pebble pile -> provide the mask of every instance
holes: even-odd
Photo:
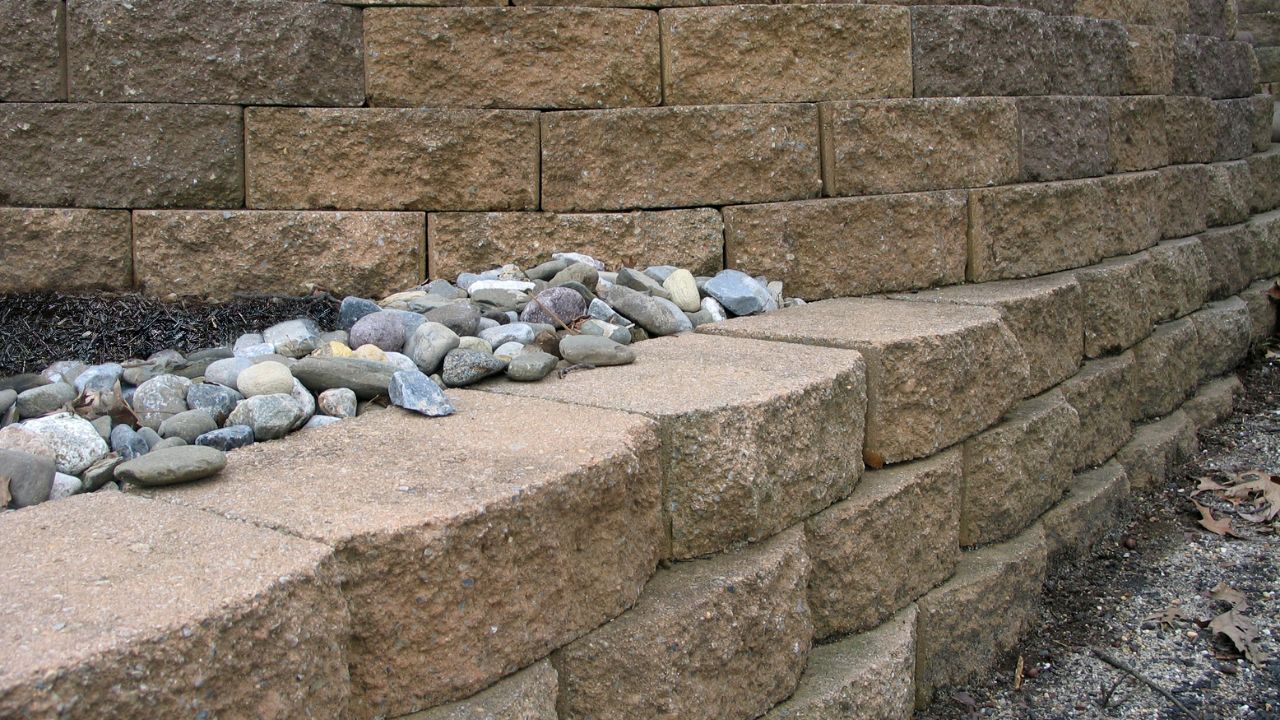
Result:
[[[782,284],[729,269],[707,278],[670,265],[608,272],[600,261],[579,253],[562,253],[529,270],[510,265],[480,273],[462,273],[454,282],[435,280],[377,301],[349,296],[340,303],[340,328],[326,332],[309,319],[294,319],[236,339],[233,347],[206,348],[186,355],[167,349],[146,359],[91,365],[75,361],[57,361],[40,373],[0,379],[0,507],[19,508],[84,492],[119,489],[124,482],[146,487],[183,483],[216,475],[225,465],[228,450],[341,421],[383,401],[432,418],[455,412],[443,389],[469,386],[499,374],[518,382],[536,382],[555,372],[631,363],[636,357],[629,345],[651,337],[677,334],[731,317],[757,314],[804,301],[782,298]]]

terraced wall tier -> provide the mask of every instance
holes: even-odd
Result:
[[[433,2],[0,0],[0,224],[0,291],[134,289],[161,296],[329,290],[378,296],[434,276],[577,249],[613,263],[675,263],[705,274],[727,265],[770,276],[810,304],[636,344],[637,362],[528,385],[504,382],[449,393],[458,413],[431,420],[392,409],[234,452],[217,481],[120,495],[96,493],[0,515],[0,717],[611,718],[907,718],[941,689],[996,664],[1029,626],[1048,570],[1083,557],[1138,492],[1157,485],[1196,447],[1196,430],[1226,417],[1240,386],[1230,372],[1277,324],[1266,290],[1280,273],[1280,149],[1273,149],[1264,55],[1237,37],[1237,22],[1271,11],[1254,0],[993,0],[989,3],[711,4],[651,0],[439,7]]]

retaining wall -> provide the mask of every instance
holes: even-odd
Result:
[[[459,414],[431,421],[390,410],[236,452],[217,481],[129,496],[95,493],[0,516],[2,633],[0,715],[340,717],[750,718],[907,717],[939,688],[990,667],[1028,627],[1048,568],[1085,553],[1136,492],[1156,485],[1195,445],[1195,430],[1227,415],[1239,383],[1227,374],[1276,323],[1265,289],[1280,270],[1280,153],[1270,148],[1270,97],[1257,93],[1254,51],[1234,36],[1233,3],[1033,0],[1008,6],[780,5],[662,8],[348,6],[319,2],[127,3],[10,1],[0,115],[0,235],[4,289],[135,287],[156,294],[299,290],[305,282],[374,295],[434,275],[577,248],[611,261],[740,267],[784,280],[789,292],[820,302],[636,345],[637,362],[528,386],[505,382],[451,393]]]

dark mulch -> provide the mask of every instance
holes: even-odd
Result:
[[[338,300],[326,294],[304,297],[242,296],[225,303],[213,304],[191,299],[165,302],[135,294],[66,295],[48,292],[44,293],[0,295],[0,376],[39,371],[55,361],[72,359],[95,363],[146,357],[163,349],[175,349],[182,352],[229,344],[242,333],[260,331],[279,321],[310,316],[324,329],[336,328]]]

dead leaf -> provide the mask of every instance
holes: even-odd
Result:
[[[1266,293],[1266,295],[1273,300],[1280,301],[1280,281],[1277,281]]]
[[[1023,684],[1025,665],[1025,657],[1019,654],[1015,673],[1014,686],[1013,685],[1015,691],[1021,690]]]
[[[1248,605],[1247,600],[1243,593],[1231,587],[1224,582],[1219,582],[1210,592],[1210,597],[1215,600],[1223,601],[1228,603],[1236,610],[1242,611],[1246,609]]]
[[[1195,490],[1191,493],[1192,497],[1203,492],[1212,491],[1227,490],[1228,486],[1222,485],[1207,477],[1203,477],[1199,479],[1199,484]]]
[[[1258,631],[1251,618],[1239,613],[1235,608],[1214,618],[1209,624],[1209,628],[1215,632],[1226,636],[1248,661],[1256,666],[1260,665],[1268,659],[1268,655],[1263,651],[1258,640]]]
[[[882,469],[886,463],[884,456],[876,451],[870,450],[864,450],[863,454],[864,460],[864,464],[871,469]]]
[[[1180,607],[1174,606],[1170,606],[1159,612],[1150,615],[1143,619],[1146,621],[1154,621],[1158,622],[1160,626],[1173,628],[1178,622],[1188,622],[1194,619],[1182,611]]]
[[[1199,512],[1201,516],[1199,523],[1201,526],[1213,533],[1222,536],[1235,535],[1231,525],[1231,519],[1226,517],[1219,519],[1215,518],[1210,510],[1206,507],[1194,501],[1193,504]]]
[[[1270,474],[1257,471],[1251,471],[1233,476],[1242,482],[1225,490],[1226,497],[1241,500],[1255,500],[1261,504],[1257,512],[1251,514],[1247,519],[1256,522],[1255,517],[1261,517],[1263,522],[1268,522],[1280,515],[1280,483],[1276,482]]]
[[[6,507],[12,499],[11,491],[10,490],[11,478],[7,476],[0,476],[0,508]]]

